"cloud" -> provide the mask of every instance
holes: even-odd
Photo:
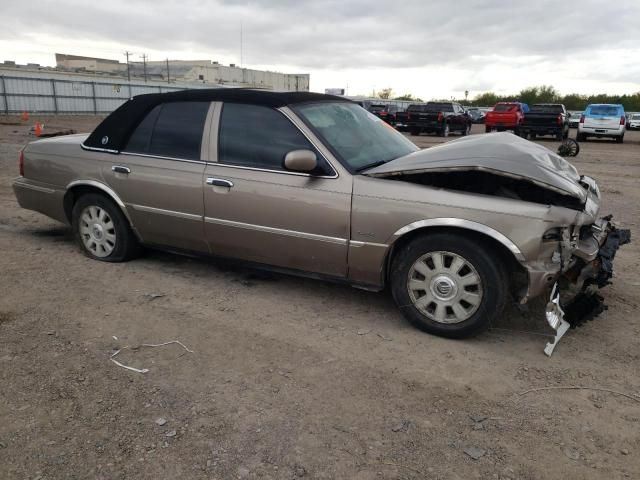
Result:
[[[58,46],[68,45],[69,53],[74,53],[74,46],[87,42],[104,45],[116,52],[125,48],[164,57],[169,53],[196,52],[215,60],[231,58],[237,61],[240,49],[240,27],[242,23],[245,63],[259,65],[287,65],[298,71],[325,71],[422,69],[425,82],[430,82],[429,70],[447,68],[467,78],[451,78],[449,82],[456,90],[467,83],[473,91],[498,87],[500,82],[491,77],[491,66],[498,66],[501,71],[533,70],[562,71],[567,64],[576,65],[575,58],[585,58],[581,68],[598,70],[591,60],[607,50],[637,55],[640,38],[640,2],[563,1],[507,2],[495,0],[459,0],[455,2],[426,2],[419,0],[388,2],[357,0],[243,0],[130,1],[88,2],[77,0],[30,0],[3,8],[3,28],[0,32],[1,44],[17,43],[29,39],[56,38]],[[637,82],[637,68],[621,68],[608,74],[618,82]],[[554,83],[552,76],[546,83]]]

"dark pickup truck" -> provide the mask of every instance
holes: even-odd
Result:
[[[429,102],[425,104],[413,104],[408,107],[406,112],[399,112],[397,115],[397,122],[404,124],[412,135],[418,135],[423,132],[434,133],[446,137],[451,132],[457,131],[466,136],[470,133],[472,122],[471,118],[460,104],[453,102]]]
[[[376,104],[371,104],[369,108],[370,113],[378,117],[391,125],[396,125],[396,116],[398,112],[398,108],[396,105]]]
[[[567,138],[569,131],[569,119],[570,115],[563,104],[535,104],[530,107],[530,111],[524,115],[524,119],[520,127],[520,133],[523,137],[533,139],[537,136],[548,135],[553,135],[559,140]]]

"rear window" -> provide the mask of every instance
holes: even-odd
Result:
[[[560,105],[533,105],[530,110],[531,113],[554,113],[558,114],[563,112],[562,106]]]
[[[516,104],[499,104],[495,106],[493,111],[498,112],[505,112],[514,111],[517,109],[518,105]]]
[[[384,111],[388,108],[387,107],[386,105],[371,105],[370,110],[370,111],[375,112]]]
[[[600,116],[611,116],[613,117],[622,115],[622,111],[621,111],[620,107],[612,105],[596,105],[588,107],[587,111],[587,115]]]
[[[425,112],[453,112],[453,105],[449,103],[439,103],[429,102],[425,107]]]

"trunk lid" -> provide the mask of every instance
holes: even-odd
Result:
[[[433,172],[462,171],[482,171],[527,181],[561,194],[571,196],[584,203],[587,199],[589,188],[581,183],[581,177],[574,166],[551,150],[523,139],[513,134],[504,132],[487,135],[477,135],[466,137],[424,150],[418,151],[363,172],[363,174],[373,177],[384,177]]]

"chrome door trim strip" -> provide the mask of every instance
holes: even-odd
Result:
[[[333,176],[320,176],[308,174],[309,173],[292,172],[284,170],[278,170],[266,169],[254,167],[250,167],[237,165],[227,164],[216,162],[208,162],[206,166],[218,166],[228,168],[232,168],[244,170],[248,170],[266,172],[298,176],[317,178],[328,179],[334,179],[339,177],[337,173]]]
[[[389,245],[385,244],[369,242],[358,241],[354,240],[350,240],[349,245],[357,248],[366,246],[371,247],[383,248],[387,249]]]
[[[349,241],[344,238],[326,236],[322,235],[279,228],[251,224],[229,220],[209,217],[204,217],[205,222],[219,225],[228,226],[250,230],[287,236],[331,243],[342,245],[346,245]]]
[[[192,160],[173,157],[169,157],[156,155],[146,154],[134,152],[122,151],[121,154],[136,156],[151,158],[155,158],[159,159],[176,161],[188,163],[201,164],[203,165],[208,163],[202,160]]]
[[[526,259],[521,251],[509,238],[492,228],[480,223],[458,218],[450,218],[437,218],[417,221],[403,227],[396,231],[390,240],[390,243],[394,243],[401,236],[409,232],[419,228],[437,226],[458,227],[476,231],[489,236],[496,240],[506,247],[520,262],[525,262]]]
[[[151,207],[143,205],[133,204],[128,205],[135,210],[166,215],[174,217],[187,219],[192,220],[202,221],[203,217],[204,216],[182,212]]]
[[[23,188],[29,189],[43,193],[51,194],[55,193],[55,189],[48,188],[34,185],[22,182],[23,181],[15,181],[13,186],[17,186]]]

